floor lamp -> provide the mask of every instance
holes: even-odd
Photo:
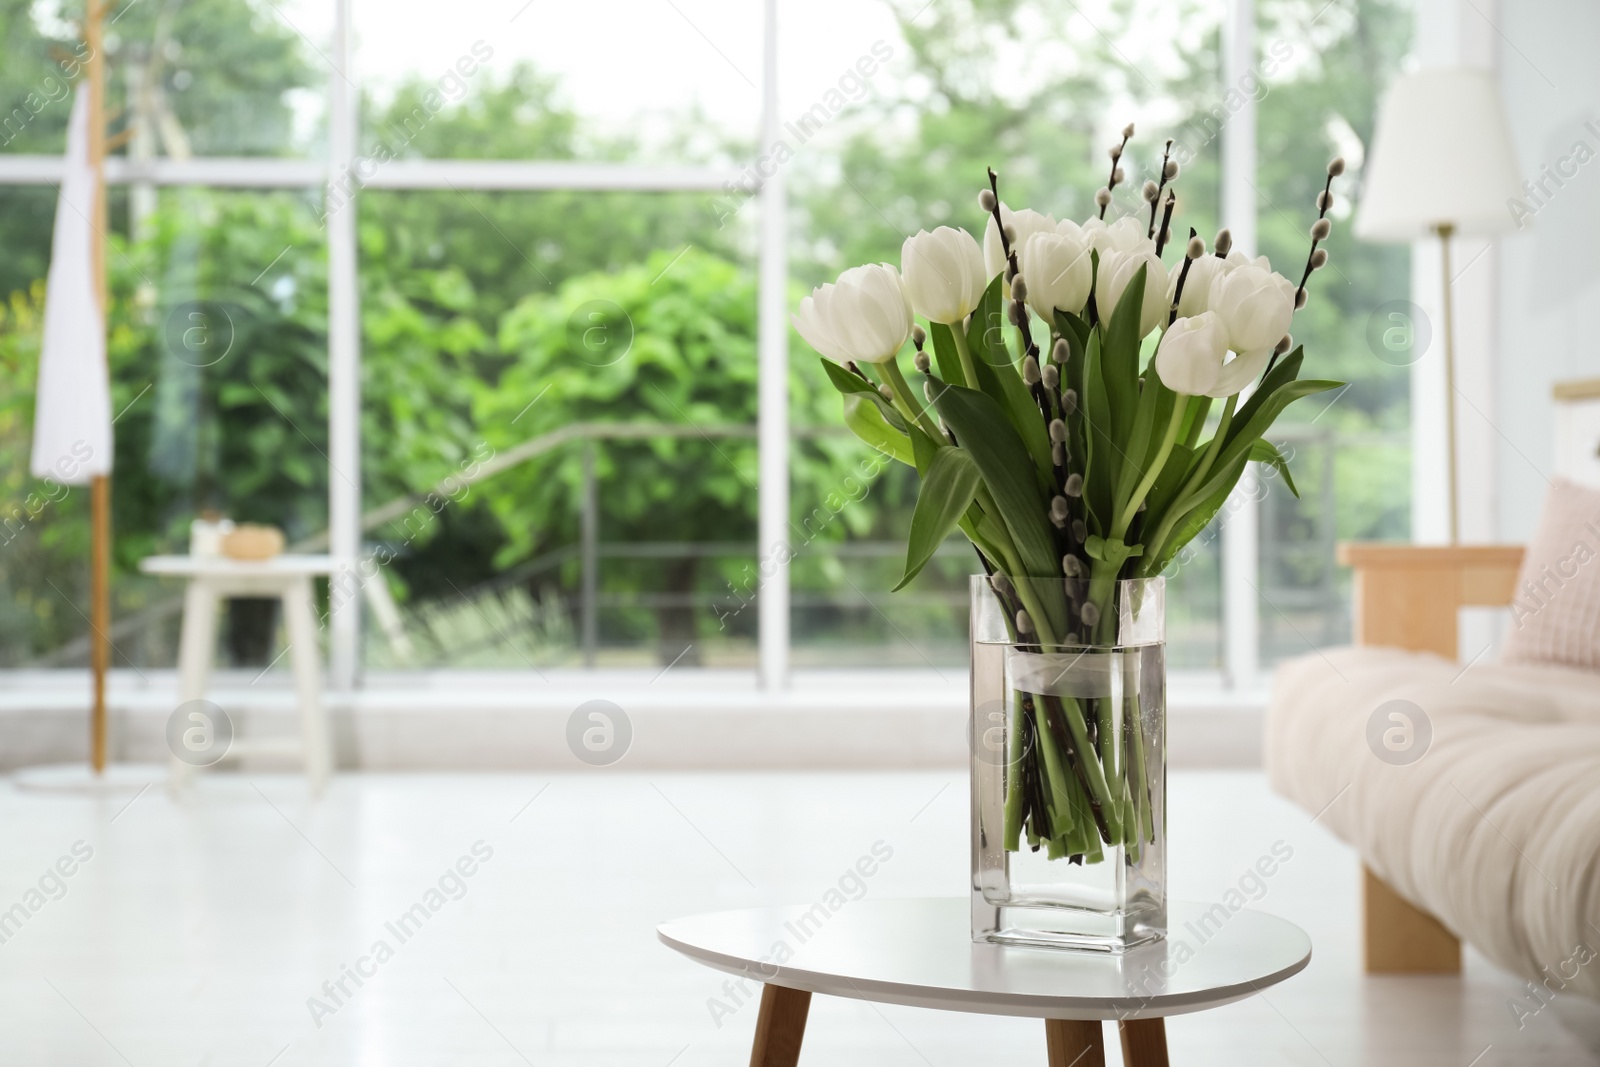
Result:
[[[1353,232],[1360,238],[1404,243],[1429,235],[1438,237],[1441,257],[1448,495],[1450,544],[1459,543],[1455,365],[1450,244],[1455,236],[1489,237],[1515,228],[1507,202],[1522,195],[1508,121],[1495,79],[1489,71],[1463,68],[1428,69],[1401,76],[1392,84],[1380,108],[1374,140],[1366,165],[1359,211]]]

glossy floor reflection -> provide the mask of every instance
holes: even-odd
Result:
[[[864,888],[872,896],[961,894],[967,881],[965,777],[962,773],[631,774],[618,768],[573,775],[344,775],[315,803],[296,776],[208,777],[180,804],[154,789],[132,801],[29,795],[0,782],[0,1063],[11,1065],[547,1065],[693,1067],[746,1063],[756,1012],[720,974],[693,965],[655,942],[654,924],[671,916],[715,908],[817,900],[866,854],[890,852]],[[1309,970],[1261,998],[1169,1023],[1173,1064],[1468,1065],[1595,1063],[1581,1035],[1600,1033],[1600,1005],[1560,1000],[1519,1024],[1509,1004],[1521,985],[1471,953],[1463,978],[1371,979],[1361,976],[1356,945],[1358,865],[1350,852],[1251,774],[1190,772],[1171,776],[1171,874],[1175,895],[1216,901],[1231,887],[1308,929],[1316,948]],[[1041,1023],[816,999],[802,1063],[843,1067],[1045,1063]],[[1293,852],[1269,880],[1251,877],[1254,861],[1277,845]]]

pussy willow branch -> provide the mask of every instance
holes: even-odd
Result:
[[[1176,195],[1169,191],[1161,223],[1161,231],[1156,244],[1156,254],[1158,258],[1162,253],[1166,244],[1170,237],[1170,223],[1175,207]]]
[[[1117,179],[1120,161],[1124,154],[1131,137],[1125,133],[1112,159],[1111,166],[1106,187],[1108,194],[1113,192],[1118,183]],[[1099,218],[1103,220],[1109,204],[1109,199],[1106,204],[1100,206]]]
[[[1300,282],[1295,291],[1293,299],[1294,310],[1299,311],[1307,282],[1314,269],[1313,262],[1320,240],[1313,233],[1311,245]],[[1322,221],[1332,204],[1331,183],[1335,176],[1334,165],[1329,166],[1324,189],[1317,198],[1318,213],[1317,221]],[[1275,350],[1261,377],[1262,382],[1273,369],[1281,353]]]
[[[1186,255],[1175,288],[1169,314],[1168,326],[1172,325],[1176,318],[1183,291],[1191,265],[1194,261]],[[1189,236],[1191,242],[1197,235],[1196,230],[1191,226]]]
[[[1156,195],[1151,202],[1151,216],[1147,231],[1147,239],[1153,239],[1156,235],[1156,219],[1159,208],[1161,194],[1167,183],[1167,166],[1173,141],[1169,138],[1165,143],[1160,169],[1158,185]],[[1170,208],[1168,215],[1170,219]]]

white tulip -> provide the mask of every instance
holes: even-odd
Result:
[[[1019,262],[1027,290],[1027,303],[1042,320],[1053,324],[1053,309],[1076,314],[1082,311],[1091,290],[1093,270],[1089,247],[1080,234],[1058,231],[1039,231],[1031,235],[1020,251]]]
[[[870,264],[845,270],[834,284],[824,284],[803,300],[791,321],[801,336],[821,354],[840,363],[847,361],[881,363],[893,359],[908,338],[913,324],[911,311],[901,279],[892,264]]]
[[[1089,236],[1089,229],[1088,224],[1081,225],[1070,219],[1064,219],[1057,223],[1056,232],[1076,237],[1087,245],[1093,244]],[[1099,219],[1091,219],[1090,223],[1098,223]]]
[[[1262,255],[1251,258],[1246,256],[1240,251],[1236,249],[1229,252],[1225,260],[1228,270],[1232,270],[1240,266],[1254,266],[1262,270],[1271,271],[1271,266],[1267,256]]]
[[[1019,250],[1033,233],[1041,231],[1054,231],[1058,223],[1053,217],[1028,209],[1011,210],[1003,202],[1000,206],[1000,218],[1013,232],[1013,248]],[[985,232],[983,244],[984,265],[987,279],[992,279],[1007,267],[1000,233],[991,214]]]
[[[1097,252],[1103,257],[1109,252],[1148,252],[1154,254],[1155,243],[1148,237],[1146,224],[1132,216],[1125,216],[1109,224],[1098,218],[1092,218],[1083,225],[1082,232]]]
[[[1095,286],[1097,309],[1102,320],[1109,321],[1127,287],[1141,267],[1145,269],[1146,276],[1140,313],[1139,336],[1143,337],[1166,321],[1169,309],[1167,276],[1163,263],[1153,252],[1127,252],[1109,251],[1101,254]]]
[[[852,359],[841,339],[834,336],[827,318],[819,312],[819,307],[828,305],[818,303],[826,300],[835,288],[830,284],[826,284],[801,300],[796,312],[791,315],[791,321],[797,331],[807,343],[821,355],[842,365]]]
[[[1196,316],[1177,318],[1164,332],[1155,356],[1156,370],[1162,382],[1174,392],[1187,395],[1210,395],[1223,368],[1227,353],[1227,335],[1220,318],[1213,312],[1204,312]]]
[[[1230,269],[1226,260],[1213,255],[1203,255],[1192,261],[1183,289],[1177,314],[1186,317],[1197,315],[1209,309],[1210,292],[1216,278]],[[1176,293],[1176,285],[1186,262],[1191,262],[1185,259],[1175,264],[1169,275],[1169,304],[1171,295]]]
[[[1294,285],[1285,278],[1260,265],[1266,261],[1263,257],[1255,262],[1245,262],[1215,277],[1209,295],[1208,306],[1221,317],[1228,331],[1230,347],[1237,352],[1252,352],[1262,348],[1270,349],[1287,332],[1294,313]]]
[[[1208,395],[1218,398],[1225,398],[1239,392],[1258,378],[1265,369],[1272,356],[1274,346],[1270,345],[1257,350],[1236,354],[1224,364]]]
[[[987,281],[982,254],[976,239],[963,229],[940,227],[931,233],[921,231],[903,242],[901,270],[906,293],[915,312],[932,322],[948,324],[960,322],[973,312],[982,296]]]

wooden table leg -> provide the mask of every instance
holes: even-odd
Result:
[[[798,1062],[812,993],[766,983],[763,988],[755,1036],[750,1063],[751,1067],[794,1067]]]
[[[1100,1020],[1075,1020],[1045,1019],[1049,1067],[1101,1067],[1105,1066],[1102,1027]]]
[[[1168,1067],[1167,1045],[1163,1019],[1158,1017],[1119,1021],[1119,1027],[1125,1067]]]

